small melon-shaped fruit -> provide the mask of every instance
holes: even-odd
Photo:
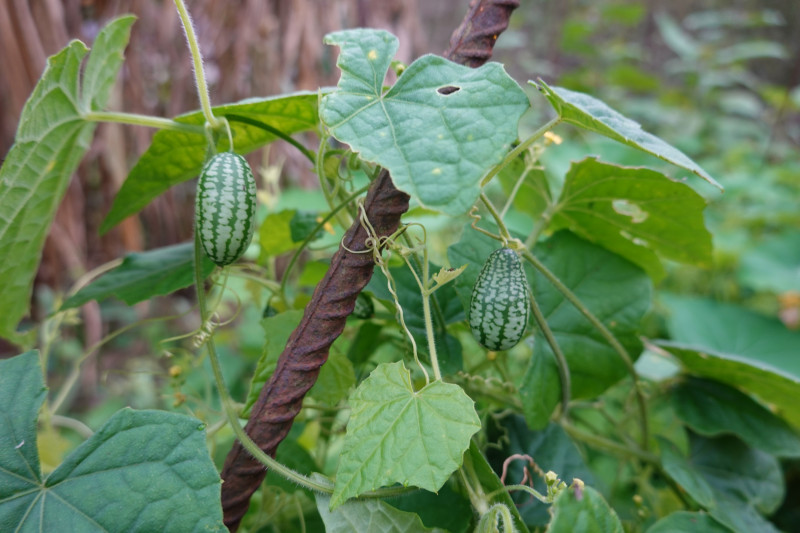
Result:
[[[504,247],[493,252],[487,259],[477,279],[472,292],[469,313],[469,323],[473,334],[481,345],[493,351],[507,350],[516,345],[522,338],[527,325],[530,307],[530,294],[525,274],[519,256],[512,249]]]
[[[210,259],[220,267],[233,263],[244,253],[252,240],[256,205],[256,186],[252,172],[245,158],[235,153],[225,152],[213,156],[207,163],[201,172],[197,187],[195,219],[195,229],[199,234],[203,248]]]

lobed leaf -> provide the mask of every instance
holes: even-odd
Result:
[[[480,181],[487,169],[499,162],[517,137],[517,122],[529,105],[528,98],[515,81],[508,76],[498,63],[488,63],[475,69],[455,64],[439,56],[425,55],[409,65],[392,88],[384,92],[383,81],[399,42],[394,36],[384,31],[356,29],[337,32],[327,35],[324,42],[341,47],[337,65],[343,72],[337,90],[322,99],[319,116],[335,138],[350,145],[364,160],[377,163],[390,171],[394,185],[427,207],[453,215],[463,214],[475,203],[480,192]]]
[[[160,531],[179,532],[224,531],[220,501],[220,479],[206,448],[204,426],[198,419],[161,411],[134,411],[126,408],[118,412],[93,435],[72,452],[50,475],[43,479],[39,467],[36,438],[37,412],[46,398],[37,352],[28,352],[17,357],[0,362],[0,411],[5,423],[0,425],[0,531],[122,531],[141,532]]]
[[[90,144],[96,124],[83,120],[83,113],[100,109],[105,105],[110,89],[119,69],[134,17],[127,16],[113,20],[98,34],[85,71],[83,88],[80,82],[81,63],[87,52],[86,45],[74,40],[60,52],[48,58],[47,67],[23,109],[15,140],[0,170],[0,258],[0,278],[3,282],[0,286],[0,337],[21,341],[15,327],[28,310],[32,287],[46,237],[71,177]]]
[[[351,397],[351,414],[337,472],[335,487],[330,504],[333,510],[349,498],[379,487],[396,483],[415,486],[436,492],[461,464],[464,451],[469,447],[470,439],[481,427],[473,402],[459,386],[435,380],[418,391],[413,389],[409,372],[402,362],[381,364],[359,386]]]

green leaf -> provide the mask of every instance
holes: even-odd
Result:
[[[103,108],[118,71],[134,17],[128,16],[111,21],[99,34],[86,67],[83,88],[79,82],[81,63],[88,50],[82,42],[73,41],[59,53],[49,58],[46,69],[23,109],[14,144],[7,155],[0,172],[0,255],[0,279],[5,280],[0,285],[0,338],[17,339],[16,325],[27,312],[33,284],[45,239],[71,177],[90,144],[96,124],[83,120],[84,112]]]
[[[512,202],[516,209],[534,219],[538,218],[552,201],[549,182],[543,168],[531,168],[528,172],[520,186]],[[509,196],[526,169],[523,157],[518,157],[503,169],[497,177],[505,193]]]
[[[351,397],[351,413],[330,507],[336,508],[349,498],[370,490],[395,483],[415,486],[436,492],[461,464],[464,451],[469,447],[470,437],[480,430],[480,423],[472,401],[460,387],[440,381],[433,382],[414,392],[409,373],[402,362],[379,365],[359,386]]]
[[[504,461],[513,454],[525,454],[533,458],[537,466],[542,472],[552,471],[568,484],[576,477],[589,484],[594,484],[594,477],[575,444],[558,424],[551,423],[542,431],[532,431],[522,416],[514,415],[501,419],[497,439],[490,437],[490,442],[499,442],[503,448],[489,447],[486,453],[495,471],[502,471]],[[533,499],[526,492],[518,491],[512,496],[526,524],[531,527],[545,526],[550,520],[550,506]],[[523,467],[533,474],[533,487],[543,494],[547,494],[547,487],[544,480],[535,474],[525,460],[517,460],[510,463],[507,470],[506,484],[519,483],[523,478]]]
[[[525,417],[531,429],[538,430],[544,429],[549,424],[552,413],[561,399],[561,387],[558,367],[554,356],[551,351],[542,351],[530,359],[519,389],[519,395],[523,406]]]
[[[327,360],[320,370],[317,381],[309,391],[307,395],[325,404],[334,406],[341,400],[346,397],[351,387],[355,386],[356,380],[353,365],[346,355],[332,349]]]
[[[624,259],[563,230],[537,246],[536,255],[616,337],[634,360],[640,354],[641,345],[637,335],[641,319],[650,306],[651,282],[644,272]],[[533,276],[531,287],[535,298],[568,362],[572,379],[572,394],[574,398],[595,397],[628,374],[619,355],[577,309],[538,272]],[[532,363],[519,388],[523,399],[537,394],[536,363]],[[536,337],[532,361],[541,357],[553,357],[550,346],[540,337]],[[530,422],[538,420],[523,402],[523,409]]]
[[[139,253],[131,253],[126,255],[121,265],[108,272],[66,300],[62,306],[62,310],[81,306],[91,300],[102,300],[111,296],[115,296],[129,305],[150,299],[151,297],[169,294],[194,283],[194,243],[189,242]],[[207,276],[214,270],[214,264],[203,254],[203,276]]]
[[[317,212],[311,211],[297,211],[289,223],[291,239],[295,242],[300,243],[306,239],[318,225],[318,220],[322,218]],[[319,239],[323,233],[318,233],[313,240]]]
[[[397,509],[415,513],[422,519],[423,523],[430,527],[439,527],[451,533],[468,533],[473,520],[473,511],[467,495],[462,493],[460,484],[456,483],[454,477],[439,490],[435,493],[420,489],[391,499],[391,505]]]
[[[414,513],[399,510],[378,499],[356,500],[347,502],[339,506],[333,511],[329,510],[331,497],[321,493],[316,495],[317,508],[325,525],[326,533],[378,532],[383,533],[423,533],[432,532],[446,533],[442,530],[437,528],[432,529],[425,527],[418,515]]]
[[[41,369],[36,352],[28,352],[15,358],[0,362],[0,400],[4,421],[0,428],[0,529],[11,531],[223,531],[219,476],[208,454],[202,422],[190,417],[159,411],[134,411],[126,408],[118,412],[91,437],[77,448],[46,479],[42,480],[36,445],[36,414],[45,398]]]
[[[161,130],[154,135],[151,145],[134,166],[115,199],[113,204],[100,229],[103,234],[126,218],[137,213],[154,199],[174,185],[198,176],[205,161],[208,141],[205,135],[167,130]],[[236,153],[245,154],[280,138],[275,133],[254,124],[260,123],[288,135],[316,128],[317,122],[317,109],[318,93],[314,91],[266,98],[250,98],[237,103],[213,107],[214,116],[221,117],[232,115],[246,117],[250,122],[229,120]],[[201,126],[206,122],[201,110],[174,117],[177,122]],[[217,150],[223,151],[228,149],[228,141],[226,137],[218,142]]]
[[[735,434],[752,447],[765,451],[778,457],[800,457],[800,438],[787,423],[747,395],[736,389],[715,381],[690,377],[671,391],[672,401],[677,415],[696,432],[706,436],[715,436],[725,434]]]
[[[722,525],[707,514],[702,512],[696,512],[678,511],[664,517],[647,529],[646,533],[681,533],[692,532],[715,533],[730,533],[730,530]]]
[[[273,257],[281,254],[298,247],[299,243],[293,239],[292,234],[291,223],[296,215],[296,210],[285,210],[275,213],[270,213],[261,225],[259,229],[259,241],[261,248],[261,253],[263,257]]]
[[[791,231],[765,241],[756,247],[746,252],[741,256],[738,277],[742,285],[758,290],[768,290],[779,294],[790,291],[800,292],[800,235],[796,231]]]
[[[623,533],[622,525],[614,510],[610,508],[601,495],[593,488],[586,486],[579,489],[573,488],[565,489],[556,499],[553,505],[553,518],[548,528],[548,533]]]
[[[553,231],[565,228],[622,256],[643,268],[656,282],[666,274],[658,257],[701,266],[710,266],[712,249],[711,236],[704,225],[703,214],[706,202],[700,195],[683,183],[673,181],[657,171],[639,167],[625,167],[599,162],[594,156],[571,165],[550,227]]]
[[[624,116],[592,96],[562,88],[549,86],[540,79],[537,83],[529,82],[540,90],[550,102],[562,120],[613,139],[621,143],[644,151],[665,161],[690,171],[722,190],[723,189],[709,174],[682,152],[659,138],[643,130],[638,123]]]
[[[667,327],[671,337],[674,341],[699,348],[737,355],[772,366],[796,377],[800,377],[800,359],[797,355],[800,344],[800,331],[790,331],[777,319],[765,316],[736,305],[717,302],[708,299],[670,296],[663,296],[662,300],[669,312],[667,319]]]
[[[263,387],[273,374],[279,357],[283,351],[291,334],[296,328],[302,319],[303,311],[299,310],[292,310],[265,318],[261,322],[265,334],[264,347],[255,369],[243,410],[242,417],[249,417],[252,407],[256,402]]]
[[[728,436],[710,439],[692,434],[690,438],[690,460],[693,470],[702,475],[712,489],[717,505],[711,512],[714,518],[725,525],[743,533],[755,531],[777,531],[773,528],[764,529],[764,524],[769,524],[758,513],[769,514],[775,511],[784,498],[784,482],[780,466],[776,458],[766,453],[749,447],[736,437]],[[743,528],[742,524],[756,524],[760,527]]]
[[[800,379],[777,368],[739,355],[709,350],[697,347],[664,341],[658,341],[655,345],[678,359],[687,371],[695,375],[708,377],[735,387],[741,388],[756,395],[766,402],[776,406],[779,414],[796,427],[800,427],[800,413],[797,409],[797,398],[800,398]]]
[[[413,62],[387,92],[383,92],[383,79],[398,46],[398,40],[388,32],[358,29],[338,32],[327,35],[324,42],[341,47],[337,64],[342,72],[337,91],[323,98],[319,116],[337,139],[348,144],[365,160],[377,163],[390,171],[394,185],[427,207],[453,215],[463,214],[476,202],[480,191],[479,183],[486,170],[499,162],[517,137],[517,122],[529,105],[528,98],[515,81],[508,76],[500,64],[488,63],[476,69],[458,65],[438,56],[426,55]],[[451,93],[444,89],[455,88]]]
[[[431,303],[434,334],[441,371],[445,374],[454,374],[462,369],[462,355],[460,342],[447,332],[446,325],[462,321],[464,317],[463,309],[459,302],[452,283],[448,283],[431,295]],[[390,273],[395,282],[398,299],[404,313],[404,320],[409,330],[414,336],[418,349],[424,356],[428,357],[426,330],[424,316],[422,309],[422,296],[414,275],[406,266],[390,268]],[[392,296],[388,289],[387,280],[380,268],[376,268],[373,276],[366,289],[385,304],[388,310],[394,314],[396,310]],[[440,267],[431,263],[429,267],[429,272],[438,272]]]
[[[714,494],[710,486],[699,472],[695,470],[689,462],[688,458],[683,456],[673,443],[661,437],[657,437],[659,444],[663,469],[680,486],[702,507],[711,508],[715,506]]]

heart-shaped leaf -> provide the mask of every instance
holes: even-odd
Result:
[[[395,186],[428,207],[453,215],[464,213],[475,203],[480,191],[479,181],[488,168],[499,162],[517,136],[517,122],[529,105],[528,98],[515,81],[509,77],[500,64],[488,63],[476,69],[458,65],[438,56],[426,55],[413,62],[389,91],[383,93],[383,81],[398,44],[397,38],[385,31],[356,29],[326,35],[325,42],[342,48],[337,63],[342,72],[337,91],[324,97],[320,106],[320,117],[337,139],[348,144],[365,160],[378,163],[390,171]]]

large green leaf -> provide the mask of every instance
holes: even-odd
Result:
[[[204,134],[167,130],[161,130],[154,135],[151,145],[134,166],[115,199],[110,211],[101,225],[100,232],[104,233],[126,218],[138,212],[154,199],[172,186],[195,177],[199,174],[206,156],[208,141]],[[318,92],[299,92],[294,94],[264,98],[250,98],[237,103],[213,107],[213,114],[218,117],[240,116],[248,118],[248,122],[229,119],[236,153],[245,154],[280,138],[270,128],[287,135],[316,128]],[[201,126],[206,122],[201,111],[196,111],[175,117],[178,122]],[[226,138],[219,142],[218,150],[228,150],[228,142]],[[257,124],[266,125],[266,129]]]
[[[533,431],[527,425],[524,418],[518,415],[502,418],[498,432],[497,440],[503,448],[491,447],[487,449],[487,455],[495,471],[502,471],[504,461],[513,454],[525,454],[533,458],[538,468],[545,472],[552,471],[569,484],[574,478],[578,478],[589,484],[594,484],[594,477],[576,446],[560,426],[552,422],[542,431]],[[550,520],[550,506],[533,499],[526,492],[518,491],[513,496],[522,517],[529,527],[544,527]],[[545,481],[533,473],[532,468],[523,460],[515,460],[508,465],[506,484],[519,483],[523,478],[523,467],[533,474],[533,487],[544,495],[547,491]]]
[[[757,313],[736,305],[717,302],[709,299],[671,296],[663,296],[662,301],[668,310],[667,325],[671,338],[678,343],[719,352],[739,355],[757,362],[762,362],[800,378],[800,331],[790,331],[777,319]]]
[[[326,533],[378,532],[383,533],[446,533],[442,530],[437,528],[432,529],[425,527],[418,515],[414,513],[399,510],[378,499],[356,500],[347,502],[338,507],[333,511],[329,510],[331,497],[324,494],[316,494],[317,508],[325,525]]]
[[[219,476],[208,454],[202,422],[190,417],[159,411],[135,411],[127,409],[118,412],[92,436],[71,453],[47,478],[43,479],[39,467],[36,439],[36,415],[45,397],[41,368],[36,351],[0,362],[0,405],[3,421],[0,425],[0,530],[21,532],[56,531],[102,532],[107,531],[223,531]]]
[[[779,414],[796,426],[800,428],[800,412],[797,408],[797,398],[800,398],[800,378],[766,364],[739,355],[715,351],[693,346],[663,341],[657,341],[657,346],[677,358],[688,372],[700,376],[704,376],[737,387],[754,394],[777,408]]]
[[[668,475],[700,505],[707,509],[715,506],[714,494],[711,487],[702,475],[690,464],[689,459],[682,454],[673,443],[662,437],[658,437],[661,459],[664,472]]]
[[[697,512],[678,511],[663,518],[651,526],[646,533],[683,533],[692,532],[715,533],[730,533],[730,529],[725,527],[705,513]]]
[[[800,291],[800,234],[792,230],[788,232],[770,239],[743,254],[741,258],[738,276],[743,285],[759,290],[768,290],[780,293],[791,291]]]
[[[760,515],[773,513],[784,499],[784,484],[782,472],[777,459],[766,453],[749,447],[736,437],[728,436],[711,439],[692,434],[690,440],[690,462],[693,470],[701,475],[712,489],[717,504],[710,512],[715,519],[737,532],[744,533],[755,531],[777,531]]]
[[[194,244],[189,242],[139,253],[129,253],[124,259],[121,265],[110,271],[79,291],[63,303],[62,309],[78,307],[91,300],[101,300],[111,296],[115,296],[130,305],[149,299],[154,296],[165,295],[193,284],[194,280]],[[203,275],[207,276],[214,270],[214,264],[203,254]]]
[[[711,261],[711,236],[704,225],[703,212],[707,202],[686,184],[673,181],[659,172],[640,167],[624,167],[600,162],[595,158],[591,157],[571,165],[550,228],[554,230],[565,228],[620,255],[642,267],[657,281],[665,275],[659,257],[700,266],[709,266]]]
[[[643,130],[638,123],[624,116],[598,99],[586,94],[558,87],[551,87],[539,79],[538,83],[530,82],[540,90],[550,102],[562,120],[603,135],[629,146],[642,150],[663,160],[690,171],[717,187],[723,189],[706,171],[682,152],[659,138]]]
[[[706,436],[715,436],[723,434],[735,434],[751,446],[779,457],[800,457],[800,437],[786,422],[742,392],[719,382],[705,379],[691,378],[676,386],[671,392],[672,400],[676,413],[683,421],[696,432]]]
[[[644,272],[624,259],[565,231],[561,231],[536,247],[538,257],[616,337],[634,360],[640,354],[641,346],[637,334],[641,319],[650,306],[651,282]],[[601,393],[628,373],[620,356],[582,314],[541,274],[535,273],[532,282],[532,291],[553,333],[567,360],[572,378],[572,395],[576,398],[592,397]],[[528,399],[538,399],[540,380],[535,380],[537,364],[532,362],[520,386],[520,391],[526,416],[535,427],[541,427],[542,421],[528,411]],[[554,361],[551,348],[541,337],[536,337],[533,359],[548,357]],[[556,407],[554,403],[549,406],[550,413]],[[557,395],[550,400],[558,402]]]
[[[453,63],[439,56],[426,55],[413,62],[387,92],[383,91],[384,76],[398,47],[398,40],[388,32],[358,29],[333,33],[326,36],[325,42],[342,48],[337,63],[342,72],[337,91],[323,98],[320,108],[320,117],[337,139],[348,144],[366,160],[378,163],[388,169],[397,188],[406,192],[427,207],[455,215],[464,213],[475,203],[480,191],[479,181],[488,168],[499,162],[517,137],[517,122],[529,105],[528,98],[515,81],[508,76],[501,65],[492,62],[473,69]]]
[[[80,83],[81,63],[88,50],[83,43],[74,40],[62,51],[48,59],[46,69],[23,109],[14,144],[7,155],[0,172],[0,268],[0,309],[0,337],[16,339],[16,325],[27,312],[33,283],[45,238],[72,175],[90,144],[96,124],[83,120],[84,113],[103,108],[122,61],[122,52],[127,44],[134,17],[128,16],[111,21],[98,35],[86,66],[83,88]]]
[[[623,533],[622,525],[614,510],[610,508],[601,495],[595,489],[585,486],[580,489],[576,487],[564,490],[556,499],[553,505],[553,517],[548,528],[548,533]]]
[[[359,386],[351,397],[351,412],[344,445],[340,458],[331,505],[334,509],[349,498],[370,490],[395,483],[415,486],[433,491],[438,490],[461,464],[464,451],[469,447],[470,437],[481,428],[473,402],[459,386],[438,381],[432,382],[418,391],[413,390],[409,372],[402,362],[379,365]]]

